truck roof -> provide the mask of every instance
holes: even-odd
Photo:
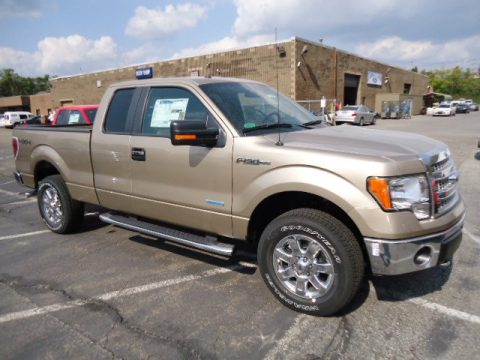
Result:
[[[133,80],[116,83],[111,85],[111,87],[133,87],[144,86],[167,85],[200,85],[216,83],[229,83],[233,82],[254,83],[259,83],[256,81],[236,78],[214,77],[174,77],[172,78],[160,78],[137,80]]]

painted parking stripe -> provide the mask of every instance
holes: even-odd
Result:
[[[480,237],[477,236],[472,233],[466,228],[464,226],[463,231],[464,233],[473,240],[477,243],[480,244]]]
[[[36,316],[60,311],[76,307],[80,307],[98,301],[106,301],[117,298],[127,296],[143,293],[183,283],[207,278],[237,270],[247,267],[256,267],[255,265],[246,263],[240,263],[228,267],[209,270],[197,275],[189,275],[161,281],[144,285],[116,291],[109,292],[95,297],[91,299],[81,300],[77,300],[45,306],[32,308],[32,309],[0,315],[0,324],[12,321],[24,319]]]
[[[480,325],[480,316],[478,316],[447,307],[433,302],[430,302],[424,299],[420,298],[413,298],[406,301],[436,311],[440,313],[466,321],[474,323]]]
[[[38,230],[40,231],[36,231],[27,233],[10,235],[0,237],[0,241],[13,239],[20,238],[37,235],[47,233],[52,231],[49,230]]]
[[[21,197],[23,197],[23,195],[19,193],[15,192],[8,191],[6,190],[0,189],[0,193],[3,194],[14,196]]]
[[[24,204],[33,203],[37,203],[37,199],[35,198],[29,198],[31,199],[27,199],[19,201],[12,202],[1,204],[0,205],[4,206],[9,205],[15,205]]]
[[[9,184],[16,182],[15,180],[11,180],[0,184],[0,186],[6,185]]]

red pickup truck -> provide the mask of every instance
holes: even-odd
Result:
[[[74,105],[66,106],[58,108],[55,116],[53,120],[52,125],[65,125],[88,124],[93,124],[97,110],[99,106],[98,104],[96,105]]]

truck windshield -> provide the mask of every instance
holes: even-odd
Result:
[[[201,88],[227,117],[239,133],[247,135],[256,135],[263,132],[282,131],[296,131],[301,130],[310,125],[323,126],[317,123],[319,119],[299,105],[281,93],[277,102],[277,91],[263,84],[234,82],[223,82],[200,85]],[[273,125],[280,124],[280,126]]]

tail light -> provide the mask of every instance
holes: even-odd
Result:
[[[17,137],[12,137],[12,149],[15,160],[18,154],[19,148],[19,142]]]
[[[357,113],[352,113],[352,116],[357,116]]]

